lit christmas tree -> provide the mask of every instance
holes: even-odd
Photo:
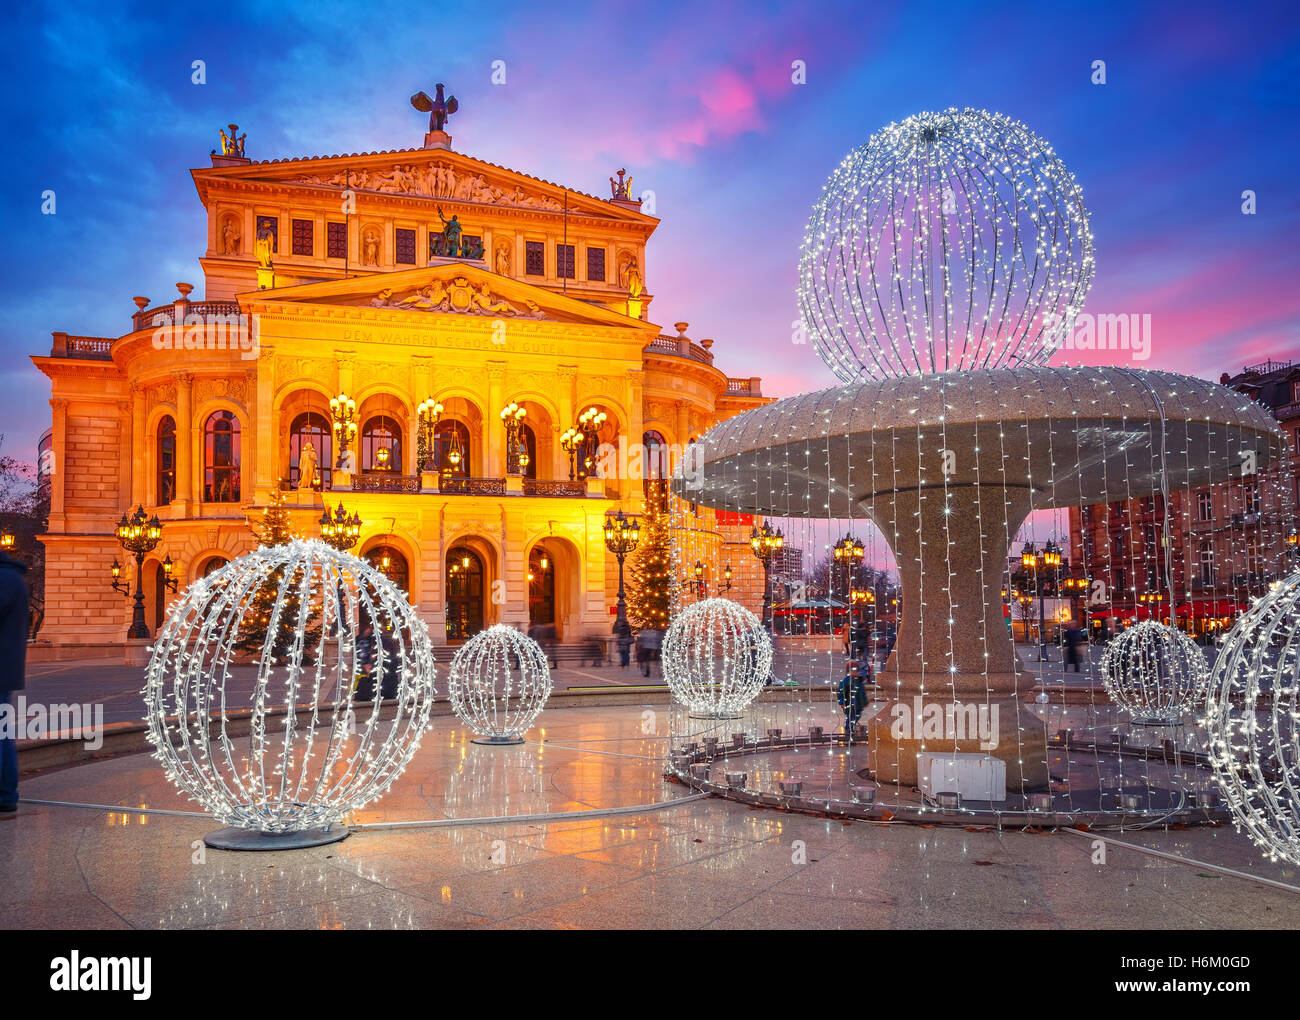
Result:
[[[250,600],[240,626],[235,648],[241,651],[260,654],[264,646],[273,611],[282,588],[285,589],[276,637],[270,652],[277,661],[288,656],[293,645],[300,613],[301,573],[296,574],[285,588],[283,567],[277,567],[258,588]],[[293,538],[289,513],[283,489],[278,485],[273,489],[267,507],[263,509],[261,525],[256,529],[260,548],[287,545]],[[314,647],[319,638],[318,610],[313,609],[308,612],[307,627],[304,633],[304,663],[310,659],[306,649]]]
[[[630,582],[626,594],[628,614],[634,627],[666,630],[669,624],[672,577],[670,526],[666,482],[655,481],[648,484],[641,526],[640,542],[629,565]]]

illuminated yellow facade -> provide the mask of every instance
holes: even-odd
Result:
[[[257,162],[224,154],[191,173],[208,220],[202,301],[183,283],[170,304],[138,298],[130,330],[117,338],[56,334],[50,355],[32,358],[52,381],[53,469],[44,640],[60,646],[121,643],[130,622],[130,603],[108,585],[115,558],[135,577],[112,532],[122,513],[140,504],[163,521],[163,539],[143,565],[146,618],[151,631],[162,620],[168,599],[161,563],[169,556],[182,586],[255,546],[254,527],[275,488],[286,489],[297,534],[317,535],[321,513],[340,504],[363,521],[356,553],[379,562],[404,585],[437,639],[455,640],[486,624],[553,623],[564,642],[609,635],[617,586],[616,565],[601,536],[607,512],[640,512],[646,467],[672,466],[680,449],[716,422],[763,402],[758,378],[731,378],[715,366],[711,341],[692,342],[684,322],[667,335],[649,320],[654,300],[645,283],[646,243],[658,223],[612,177],[609,200],[578,192],[453,151],[448,136],[434,131],[420,150]],[[748,548],[748,521],[723,524],[704,510],[696,529],[719,564]],[[570,454],[563,439],[590,408],[603,415],[595,442]],[[355,437],[343,451],[331,398],[350,397]],[[500,417],[507,405],[523,409],[513,435]],[[439,411],[425,428],[420,405]],[[743,592],[757,612],[762,592]]]

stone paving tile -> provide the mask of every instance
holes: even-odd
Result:
[[[515,821],[359,831],[340,843],[283,854],[208,852],[195,864],[193,843],[220,825],[210,819],[22,805],[18,816],[0,821],[0,927],[607,927],[922,927],[1127,928],[1300,927],[1300,894],[1204,869],[1202,861],[1300,886],[1298,870],[1268,861],[1231,827],[1133,830],[1082,835],[839,821],[781,812],[710,798],[640,813],[548,821]],[[468,747],[464,733],[443,720],[389,797],[355,815],[354,822],[514,816],[681,799],[690,791],[664,781],[634,705],[624,709],[572,709],[548,714],[542,743],[507,749]],[[25,780],[23,796],[190,810],[149,757],[135,754]],[[1177,855],[1185,864],[1107,844],[1104,866],[1091,860],[1096,835]]]

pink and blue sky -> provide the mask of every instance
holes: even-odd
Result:
[[[613,171],[627,167],[637,190],[652,189],[661,223],[648,255],[647,282],[655,322],[689,321],[691,336],[715,338],[719,366],[734,376],[762,375],[766,393],[782,396],[834,383],[810,347],[791,344],[797,252],[811,204],[834,165],[881,126],[921,110],[976,105],[1012,115],[1049,140],[1084,187],[1097,245],[1097,272],[1088,311],[1152,314],[1153,353],[1143,365],[1208,376],[1268,358],[1300,358],[1300,11],[1295,3],[687,3],[623,4],[228,3],[184,5],[20,4],[5,11],[0,79],[8,157],[0,209],[7,237],[0,399],[4,452],[27,458],[49,420],[48,383],[27,358],[49,350],[51,330],[115,337],[128,328],[133,294],[169,300],[176,281],[202,282],[203,214],[187,171],[206,164],[220,126],[236,121],[256,159],[419,146],[426,123],[406,98],[442,80],[462,103],[450,126],[458,150],[602,196]],[[206,85],[191,84],[193,60],[206,61]],[[40,212],[45,189],[57,194],[56,215]],[[1240,211],[1247,188],[1258,196],[1255,216]],[[506,84],[492,85],[493,61],[505,61]],[[1091,83],[1097,60],[1106,63],[1106,85]],[[791,82],[796,59],[806,65],[806,84]],[[1109,351],[1087,359],[1103,363],[1126,355]]]

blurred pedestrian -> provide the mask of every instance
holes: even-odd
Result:
[[[0,813],[8,814],[17,811],[18,785],[17,729],[14,713],[14,693],[25,688],[25,657],[29,625],[29,597],[25,578],[26,566],[4,553],[0,553],[0,703],[9,706],[7,733],[0,730]]]

